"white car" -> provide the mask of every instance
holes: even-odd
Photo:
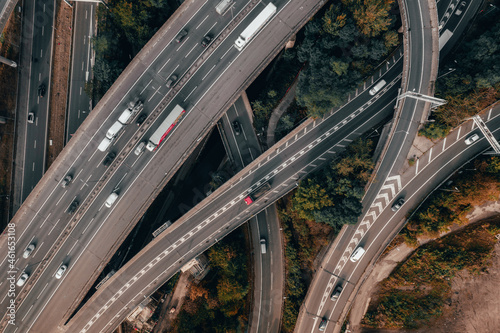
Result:
[[[28,258],[31,254],[35,248],[35,245],[33,244],[29,244],[27,248],[25,250],[23,254],[23,258]]]
[[[29,276],[27,273],[23,272],[16,283],[16,285],[20,287],[24,285]]]
[[[470,145],[471,144],[479,139],[479,135],[478,134],[474,134],[470,136],[465,140],[465,144],[467,145]]]
[[[28,114],[27,121],[29,123],[34,123],[34,121],[35,117],[33,112],[29,112]]]
[[[63,266],[62,264],[56,273],[55,276],[56,279],[60,279],[65,272],[67,268],[67,266],[63,264]]]
[[[466,6],[466,2],[464,1],[462,1],[455,12],[455,15],[459,16],[460,15],[461,15]]]
[[[362,247],[358,247],[352,254],[350,258],[351,263],[352,262],[355,262],[359,260],[363,255],[365,252],[365,251]]]

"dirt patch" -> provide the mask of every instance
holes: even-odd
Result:
[[[69,79],[70,60],[73,26],[73,10],[61,0],[57,0],[57,10],[55,22],[54,38],[51,80],[48,133],[48,139],[46,165],[47,170],[64,147],[64,139],[65,129],[68,91],[69,87]]]
[[[0,94],[0,116],[5,119],[5,124],[0,124],[0,230],[4,229],[9,220],[9,206],[11,190],[12,173],[14,146],[16,111],[17,88],[18,82],[18,68],[16,68],[0,63]],[[16,11],[14,11],[8,21],[0,39],[0,55],[14,61],[19,62],[19,52],[21,24],[21,15]]]

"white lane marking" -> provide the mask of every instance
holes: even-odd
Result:
[[[192,48],[185,56],[186,59],[192,51],[197,47],[199,46],[196,44],[192,47]]]
[[[188,99],[191,94],[196,90],[198,86],[196,86],[187,96],[184,100],[184,102]]]
[[[214,64],[213,66],[206,74],[202,79],[202,81],[208,76],[215,67],[217,65]]]
[[[209,16],[208,14],[200,23],[195,29],[196,31],[198,29]]]
[[[39,294],[36,299],[38,300],[39,298],[42,294],[48,285],[48,282]]]
[[[51,213],[49,213],[42,223],[39,228],[42,228],[45,223],[49,217],[50,217]]]
[[[58,219],[52,228],[47,235],[50,235],[51,233],[54,229],[60,220],[61,219]]]
[[[142,90],[140,93],[141,96],[145,90],[146,90],[153,80],[154,79],[151,79]]]
[[[161,72],[163,69],[169,62],[171,58],[169,58],[165,63],[164,65],[163,63],[163,65],[158,72]]]

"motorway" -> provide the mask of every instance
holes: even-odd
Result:
[[[18,277],[23,269],[32,276],[17,294],[18,309],[16,321],[20,330],[49,331],[61,324],[61,318],[68,318],[77,304],[72,301],[84,294],[103,265],[125,235],[161,188],[196,144],[197,140],[221,114],[225,105],[250,82],[247,78],[258,73],[254,69],[266,65],[262,61],[280,49],[279,45],[291,34],[290,27],[299,28],[316,9],[317,1],[302,1],[302,12],[278,2],[281,20],[273,20],[269,25],[276,33],[272,35],[258,35],[267,48],[251,49],[252,42],[242,53],[232,47],[236,36],[257,13],[253,10],[229,35],[226,31],[224,37],[217,39],[205,50],[198,44],[208,31],[217,37],[224,30],[231,18],[218,16],[213,9],[215,2],[188,3],[180,14],[174,14],[168,27],[158,33],[138,56],[93,111],[58,158],[53,168],[48,171],[13,219],[16,224],[18,237],[18,255],[30,242],[38,245],[33,257],[17,260]],[[105,154],[96,152],[96,148],[108,127],[113,123],[130,99],[140,97],[145,103],[145,111],[151,115],[137,131],[122,131],[111,150],[121,152],[112,165],[106,169],[101,163]],[[145,153],[138,157],[129,153],[143,137],[147,138],[166,115],[161,113],[165,109],[171,110],[174,104],[181,104],[189,111],[155,154]],[[183,15],[190,33],[179,45],[173,41],[182,24],[176,15]],[[106,198],[113,190],[119,190],[119,201],[109,210],[102,205]],[[174,72],[181,77],[177,86],[169,90],[162,84]],[[53,278],[54,273],[63,262],[70,267],[60,281]],[[72,217],[65,212],[74,200],[80,201],[80,208]],[[60,181],[68,174],[73,175],[73,183],[65,189],[60,188]],[[0,285],[2,294],[6,294],[8,284]],[[238,13],[245,4],[239,3],[233,12]],[[33,326],[42,313],[44,320]],[[165,95],[172,103],[163,102]],[[242,63],[249,66],[242,72]],[[133,195],[126,195],[133,186]],[[0,264],[5,269],[5,258]],[[69,309],[61,314],[60,308]],[[52,298],[56,303],[48,305]],[[10,326],[7,331],[16,329]],[[196,68],[189,68],[194,63]],[[103,109],[107,112],[96,112]]]
[[[218,219],[218,215],[224,214],[229,215],[225,212],[233,210],[231,216],[235,216],[239,219],[243,219],[256,212],[256,210],[261,209],[256,203],[254,207],[249,207],[252,209],[242,209],[247,207],[241,207],[242,204],[241,199],[243,195],[247,192],[240,193],[233,193],[239,190],[234,188],[232,193],[230,188],[226,190],[228,191],[224,193],[219,197],[215,196],[215,204],[219,203],[222,206],[216,205],[210,205],[210,207],[201,207],[207,211],[205,212],[197,213],[200,223],[193,229],[189,229],[190,227],[185,224],[181,223],[176,223],[172,229],[168,231],[165,235],[175,234],[176,232],[179,233],[180,238],[173,237],[178,235],[171,235],[173,240],[176,239],[180,239],[173,246],[172,243],[175,243],[167,240],[163,236],[145,249],[148,253],[148,255],[151,261],[151,264],[145,267],[147,268],[139,269],[144,266],[137,267],[139,266],[132,267],[138,262],[134,261],[130,263],[124,268],[124,272],[118,276],[107,282],[108,287],[114,286],[114,287],[121,286],[114,290],[118,293],[113,294],[109,294],[113,288],[105,291],[100,291],[95,300],[96,304],[101,304],[97,309],[105,309],[110,311],[110,315],[117,314],[113,319],[109,321],[110,318],[100,317],[100,315],[93,316],[93,319],[87,322],[85,318],[86,314],[78,314],[73,323],[70,323],[72,330],[70,331],[76,331],[73,329],[80,327],[85,327],[78,325],[84,324],[89,327],[89,328],[93,326],[92,331],[100,325],[109,329],[111,326],[116,325],[117,319],[127,314],[125,310],[130,310],[129,306],[132,306],[134,302],[137,302],[137,299],[134,300],[134,294],[126,295],[126,293],[131,293],[130,286],[131,286],[137,283],[132,289],[137,290],[138,285],[137,281],[139,281],[146,290],[141,290],[141,294],[150,290],[155,290],[154,289],[155,284],[167,278],[167,275],[170,274],[170,270],[179,268],[179,264],[184,260],[186,255],[182,256],[179,254],[185,253],[189,256],[193,255],[193,249],[199,250],[208,245],[205,245],[204,241],[207,237],[207,235],[214,235],[218,236],[218,232],[221,230],[220,225],[216,226],[215,227],[215,223],[211,223],[213,220]],[[83,229],[82,223],[75,225],[72,231],[73,235],[78,235],[78,239],[77,237],[72,238],[73,242],[74,242],[71,247],[67,244],[65,244],[67,251],[68,249],[70,253],[64,254],[64,250],[60,251],[57,255],[61,260],[58,261],[57,259],[52,260],[50,264],[53,270],[52,274],[62,262],[74,264],[71,258],[80,254],[87,254],[87,259],[86,257],[87,262],[84,261],[79,263],[72,272],[71,265],[68,273],[62,278],[61,288],[55,285],[51,279],[51,274],[45,274],[46,276],[45,280],[41,279],[37,282],[40,293],[36,299],[35,298],[37,293],[33,292],[28,295],[24,302],[26,304],[19,313],[20,317],[24,315],[22,320],[24,325],[24,319],[29,313],[31,320],[33,314],[30,314],[30,311],[33,307],[35,303],[39,304],[44,301],[38,301],[38,299],[45,291],[49,284],[48,282],[42,290],[43,282],[51,280],[52,281],[46,294],[51,294],[50,299],[55,292],[60,293],[64,292],[64,279],[68,277],[72,273],[74,277],[78,276],[79,277],[88,275],[88,267],[92,267],[92,265],[98,265],[99,260],[103,257],[103,253],[98,246],[90,247],[94,250],[98,250],[95,252],[99,252],[102,254],[96,253],[91,253],[85,252],[84,244],[87,244],[91,239],[93,242],[97,242],[99,237],[101,238],[101,242],[96,244],[101,244],[101,249],[106,242],[106,238],[102,235],[107,227],[109,233],[112,230],[108,229],[112,226],[117,227],[120,223],[120,219],[127,215],[124,213],[117,212],[116,205],[111,210],[111,214],[107,214],[101,211],[102,203],[107,195],[115,188],[118,186],[121,190],[120,191],[124,188],[129,188],[135,181],[144,183],[143,192],[138,191],[133,193],[136,194],[135,198],[131,198],[121,200],[121,205],[122,209],[125,205],[125,210],[134,211],[132,210],[140,211],[141,205],[140,207],[141,202],[137,202],[139,198],[148,198],[147,194],[152,192],[154,190],[153,186],[163,181],[161,173],[164,172],[164,169],[157,167],[152,166],[153,163],[149,164],[149,159],[140,159],[134,158],[127,154],[134,147],[135,143],[132,143],[127,145],[128,152],[122,154],[119,159],[120,166],[126,165],[131,168],[127,170],[121,170],[121,172],[116,171],[113,175],[106,174],[107,178],[106,180],[106,184],[99,184],[108,189],[108,192],[105,190],[103,194],[99,194],[100,199],[92,198],[92,203],[95,202],[94,207],[86,206],[85,209],[89,213],[87,218],[86,223],[85,229]],[[332,130],[325,135],[319,133],[325,133],[326,129],[324,127],[322,132],[316,132],[316,130],[320,130],[322,126],[321,125],[328,122],[324,120],[315,122],[313,127],[314,131],[307,132],[307,129],[304,129],[304,137],[307,135],[315,135],[316,139],[315,144],[308,142],[307,146],[305,143],[306,139],[310,139],[310,136],[305,139],[299,144],[295,144],[297,143],[299,138],[297,137],[289,142],[286,143],[286,147],[281,151],[274,151],[276,156],[271,156],[266,163],[265,161],[266,167],[260,168],[255,167],[256,163],[252,164],[251,167],[247,168],[243,171],[244,177],[239,180],[240,184],[241,188],[254,188],[258,185],[260,181],[259,179],[265,179],[266,172],[268,173],[272,173],[274,172],[273,176],[267,178],[273,178],[272,182],[273,188],[275,188],[283,184],[284,190],[288,190],[295,185],[294,183],[290,184],[289,181],[296,178],[301,176],[300,170],[305,173],[309,172],[309,170],[305,171],[301,170],[301,169],[305,167],[309,167],[312,171],[319,165],[309,164],[310,160],[304,157],[311,157],[309,149],[318,149],[322,148],[323,154],[326,150],[330,154],[336,153],[334,149],[328,150],[332,145],[329,139],[335,137],[337,141],[333,142],[341,142],[345,137],[349,136],[349,132],[350,133],[344,125],[348,123],[353,126],[358,124],[357,132],[368,129],[369,125],[365,122],[363,122],[362,117],[357,117],[362,114],[365,115],[368,113],[364,110],[375,110],[372,108],[376,106],[385,111],[374,112],[373,118],[368,120],[373,123],[380,121],[388,116],[390,109],[390,105],[391,99],[388,104],[383,104],[384,98],[375,97],[368,99],[372,102],[370,107],[364,105],[363,109],[358,108],[354,108],[356,111],[352,114],[345,109],[340,110],[336,115],[343,119],[344,119],[344,123],[337,123],[337,129],[333,126],[328,128]],[[94,231],[96,223],[95,222],[88,234],[80,238],[80,235],[77,233],[85,234],[87,230],[88,224],[92,224],[94,219],[101,221],[106,220],[112,213],[116,214],[114,222],[115,223],[110,226],[111,222],[106,225],[102,224],[96,228],[98,229],[103,228],[99,234],[95,234],[96,238],[93,240],[94,236],[88,238],[90,231]],[[184,99],[184,103],[191,96],[194,101],[203,101],[201,100],[207,96],[203,96],[195,95],[200,91],[205,91],[206,87],[201,86],[201,88],[197,90],[200,87],[197,85],[193,87],[193,83],[190,87],[188,82],[180,82],[183,84],[182,89],[187,89],[188,93],[186,98]],[[78,135],[82,137],[85,136],[89,139],[89,143],[84,143],[83,148],[85,148],[87,144],[92,148],[96,149],[95,148],[97,140],[92,141],[93,135],[89,135],[92,130],[89,126],[85,126],[92,122],[88,122],[83,124],[83,130],[79,131]],[[149,98],[148,102],[154,98],[159,99],[159,96],[155,97],[161,87],[157,85],[158,82],[153,83],[152,88],[156,85],[157,89],[147,89],[148,87],[153,81],[154,78],[151,78],[151,81],[144,86],[144,90],[140,93],[141,97],[143,92],[147,92],[145,99]],[[90,194],[89,184],[85,184],[90,180],[91,173],[88,179],[84,181],[85,178],[80,176],[80,173],[84,170],[78,172],[75,178],[83,184],[79,192],[82,197],[85,197],[85,192]],[[75,164],[80,158],[80,163],[87,159],[92,160],[95,154],[88,155],[88,151],[86,152],[82,149],[79,154],[72,154],[75,159],[74,163],[71,167],[79,164]],[[196,130],[195,133],[198,133],[204,129],[195,123],[191,120],[195,117],[189,117],[191,113],[187,113],[189,114],[182,120],[184,128],[186,128],[186,124],[189,125],[191,124],[192,128]],[[36,306],[34,311],[40,310],[34,319],[38,318],[45,308],[52,316],[57,317],[57,315],[53,312],[57,312],[57,308],[63,308],[51,306],[50,309],[46,308],[47,302],[41,308]],[[158,266],[156,267],[154,266],[163,261],[167,261],[168,265],[164,266],[162,262],[162,266],[170,268],[168,270],[156,275],[157,279],[151,279],[153,275],[155,269],[158,274]],[[225,232],[229,232],[229,230],[233,230],[241,221],[236,220],[236,222],[234,218],[226,223],[222,229]],[[174,139],[175,135],[173,134],[168,140],[168,144],[178,148],[182,147],[183,143],[185,146],[185,144],[181,139],[176,137],[177,141]],[[217,65],[213,63],[213,67],[210,69],[205,68],[205,73],[202,68],[198,72],[197,71],[193,77],[197,75],[206,75],[200,81],[199,77],[198,80],[191,80],[198,82],[203,81],[205,77],[210,75],[212,70],[212,69]],[[70,292],[63,293],[67,297],[59,297],[59,304],[64,305],[65,302],[66,304],[71,301],[68,300],[63,299],[72,297],[70,294],[75,294],[75,290],[70,290],[66,285],[66,290]],[[99,128],[100,135],[105,132],[106,128],[112,123],[112,120],[108,118],[104,119],[105,117],[101,116],[102,124],[106,124]],[[208,121],[211,118],[207,116],[207,111],[203,109],[204,108],[196,105],[199,103],[195,102],[194,105],[189,103],[188,112],[190,108],[196,106],[200,113],[203,119],[203,115]],[[162,162],[161,157],[167,164],[166,170],[171,170],[175,168],[175,162],[173,167],[169,169],[168,166],[169,161],[165,161],[167,156],[158,156],[162,154],[157,154],[153,157],[157,159],[153,164],[159,165],[163,165],[156,162]],[[45,211],[38,210],[38,214],[46,219],[43,223],[48,219],[50,215],[55,210]],[[391,82],[385,90],[383,91],[390,90],[394,95],[395,91],[394,85],[397,81],[397,79],[391,81]],[[137,172],[138,178],[133,179],[127,178],[128,173],[133,173]],[[290,149],[286,149],[289,143],[294,145],[298,149],[291,152]],[[272,195],[270,194],[268,200],[276,199],[277,195],[275,194],[279,191],[274,190]],[[238,59],[241,61],[244,58],[248,59],[247,55],[251,55],[251,51],[247,53],[242,53],[242,59]],[[133,299],[132,304],[128,304],[123,301],[122,305],[120,298],[124,299],[123,300]],[[234,78],[233,81],[229,80],[223,82],[227,85],[234,85]],[[77,213],[79,218],[84,217],[85,211],[80,211]],[[48,326],[43,329],[50,329],[49,326],[54,325],[55,321],[50,323],[42,323]],[[283,161],[281,160],[286,161],[288,156],[290,158],[290,162],[283,165],[279,164]],[[231,55],[228,48],[228,51],[222,55],[219,59],[223,59],[226,55],[226,54]],[[133,134],[131,133],[125,133],[120,138],[123,144],[123,138],[127,138],[126,134]],[[104,294],[106,294],[106,302],[102,302],[103,298],[98,299]],[[253,170],[250,174],[246,174],[245,170],[251,169],[253,165]],[[263,36],[263,38],[267,38],[273,40],[276,36]],[[73,148],[77,147],[80,142],[69,145]],[[362,103],[358,100],[354,100],[350,102],[354,104],[358,103]],[[175,98],[179,101],[185,96],[174,98],[174,103],[176,102]],[[100,115],[98,115],[91,120],[93,121],[97,121]],[[59,201],[58,202],[62,200],[66,193],[65,191],[62,197],[58,197]],[[128,101],[120,101],[122,107]],[[65,200],[68,202],[67,199],[72,197],[70,192]],[[161,241],[166,242],[161,246],[157,244]],[[117,163],[110,168],[111,169],[118,167]],[[59,221],[58,219],[53,226],[52,231]],[[96,167],[102,169],[102,165],[101,167],[99,162]],[[166,143],[158,150],[161,152]],[[224,207],[217,213],[218,207]],[[117,110],[116,112],[112,113],[115,116],[117,116],[118,112]],[[181,127],[179,126],[176,132],[179,133]],[[120,193],[121,196],[126,193],[126,189],[125,191]],[[225,45],[223,41],[218,47],[221,48],[221,45]],[[152,281],[153,285],[149,285],[148,281]],[[30,323],[27,323],[28,326],[24,326],[25,328],[29,328]],[[230,38],[229,46],[231,44],[233,39]],[[295,160],[304,164],[302,165],[299,163],[296,164]],[[64,174],[59,174],[59,181],[61,176],[64,176]],[[149,174],[146,173],[148,170],[153,172]],[[58,217],[55,216],[50,218],[52,220]],[[137,162],[137,169],[133,167]],[[365,91],[364,96],[365,100],[367,94]],[[209,103],[213,103],[212,99],[206,99],[211,101]],[[180,160],[173,158],[174,162]],[[210,236],[208,241],[211,246],[210,241],[211,237]],[[189,55],[194,48],[194,46],[188,54]],[[178,94],[182,94],[182,90],[180,90]],[[328,141],[329,146],[321,146],[327,144]],[[216,210],[216,212],[210,211],[210,209]],[[238,214],[234,214],[234,208]],[[300,144],[303,144],[305,145],[300,148]],[[221,50],[214,50],[214,53],[219,51]],[[36,207],[35,211],[40,208],[41,207]],[[135,170],[142,170],[140,173]],[[177,259],[180,259],[180,263],[177,262]],[[338,149],[341,150],[342,149],[339,145]],[[109,219],[113,222],[113,217]],[[31,307],[28,308],[29,304],[32,304]],[[183,44],[187,42],[187,39],[186,39]],[[318,150],[317,154],[321,155]],[[199,231],[204,228],[203,232]],[[172,165],[172,161],[170,161],[170,165]],[[185,220],[184,216],[181,220]],[[74,248],[76,252],[72,252]],[[280,22],[273,22],[274,23],[282,23]],[[160,90],[165,91],[165,88]],[[144,177],[144,174],[149,175]],[[221,194],[222,190],[218,192]],[[396,76],[394,73],[391,75]],[[193,92],[197,89],[196,93]],[[124,308],[120,307],[121,304]],[[316,129],[316,123],[318,126]],[[130,135],[127,137],[130,139]],[[312,145],[314,147],[308,147]],[[187,148],[186,151],[190,151]],[[87,174],[81,176],[87,176]],[[257,178],[259,177],[264,177],[264,178]],[[44,207],[45,210],[48,207]],[[124,228],[121,225],[120,228]],[[169,255],[167,260],[167,254]],[[111,306],[114,309],[110,309]],[[48,318],[54,318],[49,316]],[[330,119],[331,117],[325,118]],[[131,215],[130,211],[128,214]],[[209,64],[207,67],[211,66]],[[392,104],[394,101],[392,99]],[[298,151],[300,153],[295,153]],[[294,154],[299,154],[295,156]],[[96,161],[94,158],[94,163]],[[319,164],[322,162],[317,162]],[[216,218],[212,216],[217,216]],[[47,269],[46,271],[51,271]],[[136,273],[138,271],[141,273]],[[308,133],[313,132],[312,134]],[[202,67],[206,65],[204,64]],[[198,126],[198,128],[194,127]],[[85,153],[87,154],[85,157]],[[315,154],[311,154],[312,156]],[[55,191],[55,187],[53,191]]]
[[[389,85],[383,90],[390,92],[386,95],[369,96],[367,89],[361,93],[347,105],[322,119],[306,123],[275,146],[259,157],[220,188],[182,217],[152,242],[110,279],[106,282],[69,323],[68,331],[75,332],[111,331],[143,299],[143,295],[150,295],[159,286],[167,280],[185,263],[214,244],[216,240],[227,234],[295,187],[298,179],[317,169],[321,165],[343,150],[348,143],[371,128],[372,124],[377,124],[390,117],[400,77],[401,68],[398,61],[394,61],[385,76]],[[256,188],[264,181],[270,181],[273,190],[258,202],[248,206],[242,201],[248,192]]]
[[[29,194],[42,177],[45,171],[45,157],[47,138],[48,114],[50,90],[50,77],[52,60],[53,28],[55,0],[42,0],[34,2],[26,2],[24,7],[25,13],[25,19],[23,23],[25,29],[31,30],[32,43],[31,47],[32,58],[29,64],[29,82],[27,95],[19,108],[20,112],[24,113],[20,118],[22,122],[30,112],[34,113],[34,123],[26,123],[26,131],[21,186],[20,202],[24,201]],[[43,98],[39,93],[39,86],[45,86]],[[25,91],[20,93],[24,95]]]
[[[72,56],[70,78],[70,85],[66,125],[65,142],[68,142],[73,135],[92,109],[92,101],[84,91],[85,85],[92,77],[92,70],[94,59],[94,53],[92,47],[91,39],[95,34],[96,15],[97,3],[76,2],[74,6],[74,24],[72,44]]]
[[[252,246],[253,267],[252,308],[249,318],[249,332],[275,332],[279,331],[283,301],[284,275],[284,262],[279,220],[278,219],[276,205],[272,205],[250,219],[249,224]],[[228,155],[238,171],[242,169],[256,158],[261,155],[261,151],[257,136],[252,125],[252,119],[253,115],[248,101],[245,97],[248,108],[245,107],[244,97],[240,97],[227,111],[221,119],[223,124],[219,129],[224,140]],[[261,253],[260,239],[265,239],[267,250],[265,254]],[[232,125],[233,121],[238,121],[241,129],[237,132]]]

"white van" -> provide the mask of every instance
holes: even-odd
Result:
[[[386,85],[386,81],[384,80],[380,80],[371,90],[370,88],[369,94],[371,95],[375,95],[380,89]]]
[[[261,238],[260,242],[261,248],[261,252],[262,254],[266,254],[267,251],[266,246],[266,240],[263,238]]]
[[[105,203],[106,207],[110,208],[114,203],[117,199],[118,198],[118,194],[114,192],[108,196],[108,197]]]
[[[359,260],[363,255],[365,252],[365,251],[361,246],[356,249],[355,250],[352,254],[350,258],[351,263],[352,262],[355,262]]]

